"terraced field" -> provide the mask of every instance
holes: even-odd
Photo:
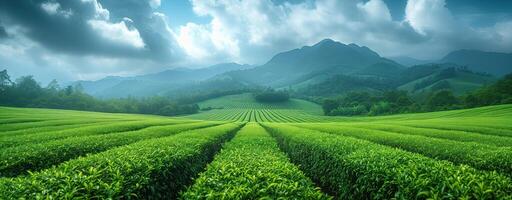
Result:
[[[288,104],[268,105],[253,102],[243,103],[249,96],[239,95],[204,102],[200,105],[220,108],[189,116],[177,117],[101,113],[59,110],[0,107],[0,199],[240,199],[505,199],[512,199],[512,104],[453,111],[373,117],[328,117],[319,115],[318,105],[298,100]]]

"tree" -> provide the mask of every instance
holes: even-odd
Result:
[[[255,93],[254,96],[255,100],[262,102],[281,102],[288,101],[289,99],[289,93],[286,91],[276,91],[270,88],[266,90],[258,93]]]
[[[325,99],[323,102],[322,107],[325,115],[330,115],[332,110],[336,109],[339,105],[338,105],[339,103],[334,99]]]
[[[13,84],[11,80],[10,81],[10,76],[8,75],[7,70],[4,70],[0,71],[0,102],[4,102],[11,101],[12,99],[12,92],[11,88]]]
[[[0,72],[0,89],[3,88],[4,88],[13,84],[14,83],[10,80],[10,76],[8,74],[7,70],[3,70],[1,71]]]
[[[50,90],[51,91],[56,91],[60,90],[60,86],[57,81],[58,80],[54,79],[47,85],[46,89]]]
[[[448,90],[442,90],[435,93],[429,97],[427,101],[427,105],[430,109],[435,110],[445,110],[455,105],[459,102],[457,98],[453,95],[452,91]]]
[[[64,93],[69,96],[70,95],[74,92],[72,91],[74,91],[72,86],[68,86],[64,89]]]
[[[387,102],[382,101],[375,104],[373,105],[370,110],[369,114],[372,115],[377,115],[388,114],[392,112],[390,104]]]

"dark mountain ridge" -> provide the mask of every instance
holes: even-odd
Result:
[[[162,94],[171,90],[178,89],[187,85],[196,83],[213,77],[228,71],[238,70],[251,68],[253,66],[247,65],[242,65],[235,63],[224,63],[198,69],[179,68],[167,70],[157,73],[143,75],[131,77],[125,77],[111,76],[95,81],[78,81],[74,83],[75,85],[80,84],[87,93],[97,97],[108,98],[126,97],[128,96],[139,97],[157,95]]]
[[[398,68],[406,68],[391,60],[382,57],[378,54],[367,47],[354,44],[348,45],[328,39],[326,39],[312,46],[305,46],[301,48],[277,54],[265,64],[251,69],[229,72],[225,74],[237,80],[250,82],[256,84],[277,87],[282,87],[297,82],[298,79],[302,79],[309,74],[313,74],[325,71],[336,74],[343,74],[358,73],[359,70],[363,70],[372,65],[382,64],[391,65]]]
[[[490,52],[475,50],[459,50],[450,53],[441,59],[439,62],[446,63],[453,63],[461,65],[466,66],[471,70],[478,72],[483,72],[491,74],[497,76],[503,76],[507,74],[512,73],[512,53],[506,53]]]
[[[495,79],[485,74],[501,76],[511,72],[512,54],[466,50],[454,51],[438,61],[407,67],[387,58],[382,57],[374,51],[367,47],[354,44],[345,44],[329,39],[325,39],[311,46],[306,46],[277,54],[264,64],[259,66],[240,65],[235,63],[226,63],[200,69],[193,69],[181,68],[169,70],[158,73],[132,77],[109,77],[96,81],[80,81],[87,93],[100,97],[114,97],[162,95],[168,96],[179,95],[174,93],[201,92],[212,90],[237,90],[254,87],[267,87],[293,89],[308,94],[324,96],[330,96],[355,90],[380,91],[388,89],[400,89],[415,91],[421,86],[423,92],[432,88],[447,88],[448,84],[452,89],[467,92]],[[448,68],[456,69],[449,77],[441,76]],[[309,90],[316,90],[316,92],[306,92]]]

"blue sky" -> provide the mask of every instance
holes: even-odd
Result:
[[[276,53],[315,44],[327,37],[343,43],[354,43],[368,47],[385,57],[406,56],[422,59],[438,59],[452,51],[462,49],[473,49],[500,52],[512,52],[512,1],[506,0],[295,0],[77,0],[33,0],[29,1],[0,1],[0,68],[6,69],[15,76],[32,74],[44,82],[56,78],[63,81],[99,79],[111,75],[129,76],[156,72],[175,67],[203,67],[224,62],[234,62],[257,65],[266,62]]]
[[[187,0],[163,0],[159,9],[159,11],[164,12],[167,16],[171,16],[170,23],[171,26],[177,28],[180,26],[190,22],[194,23],[203,24],[208,23],[211,18],[207,16],[199,16],[194,13],[191,2]]]
[[[488,26],[493,25],[496,21],[501,20],[510,19],[512,16],[512,1],[506,0],[496,0],[492,1],[480,0],[446,0],[446,7],[451,10],[454,14],[460,18],[472,17],[472,20],[468,22],[478,26]],[[172,26],[178,27],[189,22],[198,23],[207,23],[211,18],[207,16],[200,17],[193,12],[192,5],[189,0],[162,0],[160,9],[159,10],[165,13],[169,16],[172,16]],[[403,20],[405,13],[404,11],[408,0],[384,0],[390,11],[394,20]],[[304,2],[304,0],[273,0],[274,3],[281,4],[285,2],[297,4],[298,3]]]

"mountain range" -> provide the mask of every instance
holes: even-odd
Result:
[[[80,81],[73,83],[76,85],[80,84],[86,93],[102,98],[112,98],[132,96],[133,97],[140,97],[157,95],[161,95],[173,90],[176,90],[189,85],[205,80],[207,80],[217,75],[230,71],[248,69],[253,66],[247,65],[242,65],[235,63],[223,63],[204,68],[196,69],[180,68],[167,70],[157,73],[131,77],[125,77],[111,76],[95,81]]]
[[[264,64],[259,66],[243,65],[232,63],[225,63],[199,69],[176,69],[168,70],[158,73],[132,77],[109,77],[96,81],[81,81],[74,84],[81,84],[85,91],[94,96],[106,98],[131,96],[138,97],[157,95],[172,95],[179,93],[202,90],[206,88],[210,90],[227,90],[231,88],[248,87],[266,87],[291,89],[310,96],[331,96],[354,90],[373,91],[380,91],[390,89],[398,89],[407,90],[412,93],[423,93],[435,89],[451,89],[460,94],[470,91],[489,83],[500,77],[512,72],[512,54],[488,52],[473,50],[463,50],[455,51],[436,61],[425,61],[404,57],[392,59],[384,58],[374,51],[367,47],[354,44],[345,44],[329,39],[325,39],[312,46],[306,46],[277,54]]]

